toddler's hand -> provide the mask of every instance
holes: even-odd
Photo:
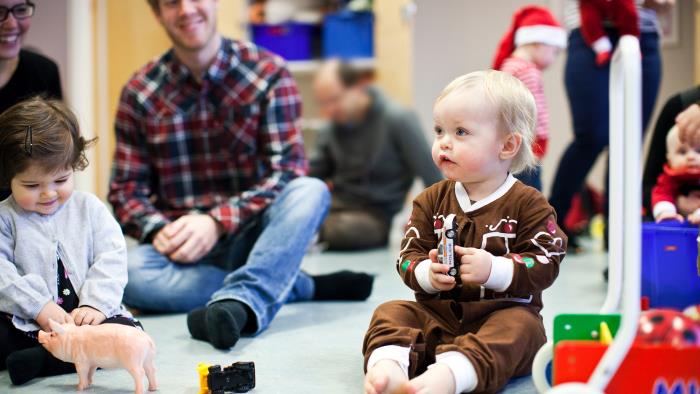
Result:
[[[36,321],[43,331],[48,332],[52,331],[49,325],[49,318],[60,324],[67,323],[72,323],[73,321],[72,317],[63,309],[59,305],[52,301],[50,301],[44,306],[36,317]]]
[[[462,257],[460,257],[460,274],[462,283],[471,283],[482,284],[486,282],[490,276],[492,263],[492,255],[488,252],[482,249],[474,248],[466,248],[458,246],[455,246],[455,252]]]
[[[683,216],[677,213],[667,212],[662,212],[664,213],[660,213],[655,219],[655,222],[658,223],[663,221],[672,220],[676,220],[682,223],[684,220]]]
[[[696,211],[690,214],[687,218],[689,223],[696,225],[700,224],[700,210],[696,210]]]
[[[431,261],[429,276],[430,282],[433,287],[441,291],[448,291],[454,288],[456,284],[455,278],[447,275],[449,268],[447,265],[439,263],[437,259],[437,249],[432,249],[429,253],[429,257]]]
[[[98,325],[104,321],[106,317],[103,313],[95,309],[88,306],[84,306],[73,309],[70,314],[74,321],[76,325]]]

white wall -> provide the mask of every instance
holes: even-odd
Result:
[[[82,134],[89,138],[94,136],[93,80],[92,67],[92,9],[90,0],[34,0],[36,7],[31,26],[25,40],[24,45],[54,60],[59,68],[64,98],[76,114],[80,123]],[[94,177],[95,165],[91,164],[85,171],[76,174],[77,187],[83,191],[97,192]],[[88,150],[87,155],[90,162],[94,164],[95,154],[94,150]]]
[[[36,5],[35,13],[32,19],[31,27],[25,39],[24,45],[36,49],[41,53],[55,61],[59,67],[64,95],[65,95],[67,71],[68,53],[67,11],[68,13],[67,0],[32,0]]]
[[[492,56],[501,37],[508,28],[513,11],[526,4],[538,4],[549,7],[557,15],[562,8],[561,0],[509,0],[487,1],[465,0],[416,0],[418,11],[415,19],[414,42],[414,77],[415,105],[428,134],[432,125],[432,104],[439,91],[453,78],[466,72],[490,67]],[[563,83],[564,53],[557,61],[544,75],[545,91],[550,110],[551,124],[551,136],[548,153],[543,164],[543,180],[547,196],[560,157],[572,137],[569,110]],[[673,93],[693,85],[693,0],[679,0],[680,30],[679,45],[662,48],[663,66],[662,86],[657,101],[657,109]],[[602,160],[599,161],[588,180],[602,186],[603,176]]]

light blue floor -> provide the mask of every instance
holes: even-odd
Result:
[[[229,352],[218,351],[206,343],[192,340],[187,331],[184,315],[145,317],[141,321],[158,345],[157,372],[160,393],[197,393],[198,380],[195,368],[198,362],[217,364],[228,364],[238,361],[255,361],[257,373],[257,386],[254,392],[263,393],[361,393],[363,380],[361,346],[364,332],[374,308],[386,300],[402,298],[411,299],[411,293],[400,281],[394,269],[394,261],[398,243],[398,234],[387,249],[352,254],[326,253],[309,256],[304,263],[304,269],[311,273],[322,273],[343,269],[351,269],[376,274],[375,291],[367,302],[350,303],[346,302],[306,303],[285,306],[267,331],[255,338],[244,338]],[[564,312],[595,312],[603,302],[605,288],[601,274],[606,256],[598,251],[579,255],[566,257],[562,266],[560,275],[554,286],[545,293],[544,320],[549,331],[554,315]],[[0,376],[0,393],[52,393],[73,392],[78,381],[75,374],[35,380],[22,387],[12,387],[5,371]],[[130,376],[123,370],[97,371],[90,393],[133,393],[133,383]],[[536,393],[529,377],[512,382],[504,392],[509,393]]]

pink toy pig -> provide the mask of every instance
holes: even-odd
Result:
[[[154,362],[155,352],[155,346],[150,336],[140,329],[128,326],[116,324],[88,325],[76,326],[70,323],[62,324],[49,320],[52,333],[40,331],[38,337],[40,343],[55,357],[65,362],[71,362],[75,364],[79,379],[78,390],[84,390],[92,384],[92,378],[96,368],[114,368],[121,367],[127,370],[132,376],[135,382],[135,393],[139,394],[143,393],[143,375],[146,374],[149,384],[148,391],[154,391],[157,387]]]

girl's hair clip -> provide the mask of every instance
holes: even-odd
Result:
[[[32,128],[29,124],[26,128],[26,132],[24,146],[25,153],[29,156],[32,156],[33,141],[32,140]]]

